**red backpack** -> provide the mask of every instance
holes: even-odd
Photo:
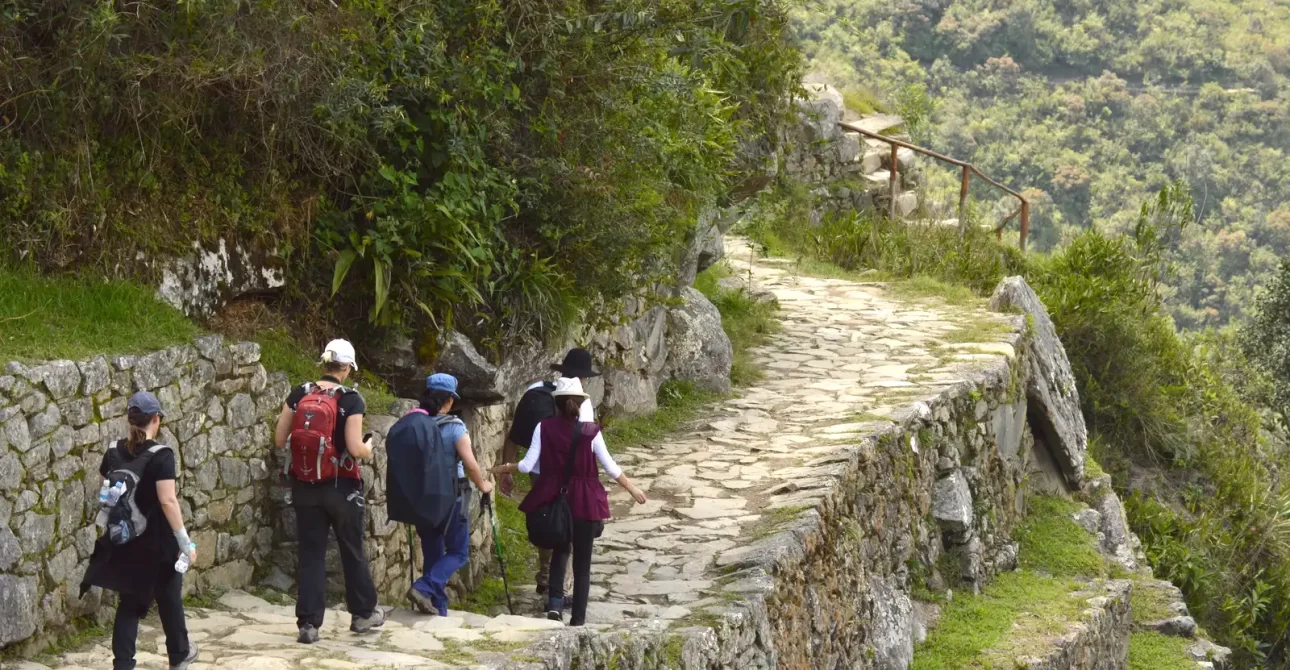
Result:
[[[362,478],[357,463],[346,451],[338,449],[335,440],[339,414],[338,400],[347,389],[341,386],[325,389],[316,384],[309,384],[306,395],[298,402],[294,413],[292,427],[288,442],[291,458],[289,469],[292,476],[305,483],[316,483],[341,477],[353,479]]]

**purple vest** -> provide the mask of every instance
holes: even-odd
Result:
[[[610,519],[610,514],[607,493],[599,478],[599,468],[591,445],[593,440],[601,431],[601,425],[594,423],[584,423],[573,453],[574,461],[572,473],[568,483],[567,496],[573,518],[584,521],[596,521]],[[540,475],[535,486],[522,501],[519,509],[526,513],[551,503],[558,497],[570,452],[576,421],[553,416],[541,422],[541,452],[539,456]]]

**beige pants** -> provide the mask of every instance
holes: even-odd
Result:
[[[544,593],[549,585],[550,567],[553,551],[539,548],[538,553],[538,569],[536,577],[536,584]],[[571,595],[573,586],[573,575],[569,564],[571,561],[571,553],[566,556],[566,563],[564,591],[565,595]]]

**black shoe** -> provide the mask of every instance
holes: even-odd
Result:
[[[545,596],[549,588],[545,585],[540,584],[536,586],[536,594]]]
[[[372,629],[381,627],[385,623],[386,617],[384,610],[377,606],[369,616],[365,617],[352,617],[350,631],[361,634],[369,633]]]
[[[438,612],[431,599],[423,594],[412,586],[407,593],[407,597],[416,610],[424,614],[436,615]]]
[[[299,627],[298,642],[302,644],[312,644],[319,641],[319,632],[317,628],[310,624],[307,624]]]
[[[563,623],[562,613],[558,611],[552,610],[547,612],[547,620],[555,621]]]
[[[197,644],[190,641],[190,649],[185,659],[179,663],[170,665],[170,670],[186,670],[197,658],[199,653],[199,649]]]

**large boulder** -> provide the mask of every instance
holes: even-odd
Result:
[[[667,371],[670,378],[694,383],[699,388],[719,393],[728,393],[730,389],[730,376],[733,359],[733,349],[730,341],[722,327],[721,316],[716,307],[698,290],[687,286],[678,291],[683,304],[670,310],[668,314],[667,351]]]
[[[515,346],[508,349],[501,364],[494,364],[478,351],[468,337],[456,331],[449,331],[441,346],[439,359],[434,366],[434,371],[452,374],[459,379],[459,395],[469,400],[487,404],[512,401],[522,395],[528,383],[536,379],[550,377],[550,364],[560,360],[564,352],[549,351],[540,345]]]
[[[913,603],[905,592],[890,585],[884,579],[875,579],[872,584],[873,609],[872,614],[872,635],[871,639],[874,667],[892,670],[904,670],[910,666],[914,651],[915,624]]]
[[[161,280],[157,294],[160,299],[191,316],[209,316],[230,300],[249,295],[262,295],[280,290],[285,284],[285,269],[283,259],[276,255],[276,250],[257,247],[246,248],[239,244],[222,239],[205,246],[194,241],[191,254],[162,260],[160,264]]]
[[[990,301],[990,309],[1002,312],[1020,311],[1030,317],[1033,329],[1029,343],[1031,367],[1027,389],[1027,397],[1032,423],[1042,435],[1070,488],[1078,489],[1084,479],[1084,461],[1087,448],[1087,429],[1081,412],[1075,380],[1064,348],[1042,302],[1021,276],[1006,277],[996,289]]]
[[[0,575],[0,612],[5,613],[0,619],[0,647],[28,638],[36,632],[39,611],[37,586],[35,578]]]

